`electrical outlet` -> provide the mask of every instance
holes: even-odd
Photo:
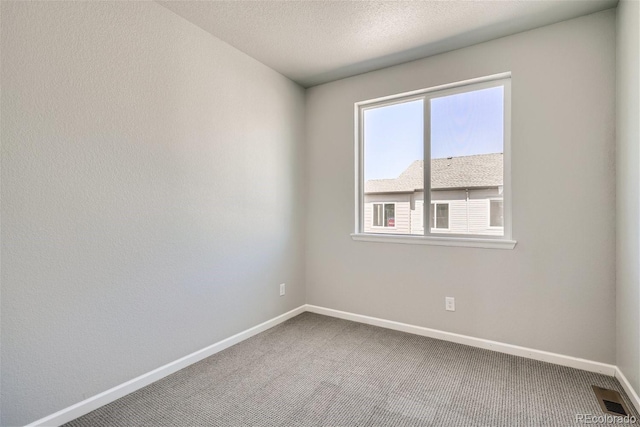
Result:
[[[455,311],[455,298],[453,297],[445,297],[445,307],[446,311]]]
[[[286,285],[287,284],[283,283],[281,284],[280,285],[280,289],[279,287],[280,291],[278,292],[280,292],[280,296],[281,296],[285,295],[286,289]]]

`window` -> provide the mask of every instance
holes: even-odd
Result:
[[[379,204],[375,203],[377,204],[373,204],[373,227],[395,227],[395,204],[391,203],[383,204]]]
[[[430,222],[430,227],[433,229],[442,229],[446,230],[449,229],[449,203],[431,203]]]
[[[504,225],[503,200],[490,200],[489,211],[490,227],[503,227]]]
[[[433,243],[432,237],[439,237],[437,245],[448,239],[469,242],[471,246],[481,241],[488,247],[514,247],[516,242],[511,241],[510,218],[510,73],[498,75],[357,103],[357,136],[356,229],[355,238],[371,233],[379,233],[372,227],[394,227],[384,235],[380,235],[381,241],[400,235],[420,236],[425,240],[411,239],[411,242]],[[428,217],[430,227],[423,227]],[[491,242],[503,240],[505,244]]]

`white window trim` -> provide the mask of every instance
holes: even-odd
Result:
[[[431,200],[431,205],[433,205],[434,225],[437,225],[436,210],[436,205],[440,204],[444,205],[445,204],[449,207],[447,208],[448,218],[448,222],[447,220],[448,227],[446,228],[430,227],[432,235],[434,233],[434,229],[436,234],[438,231],[450,231],[451,219],[451,210],[450,201]],[[424,220],[424,214],[423,216],[423,222]],[[430,221],[430,216],[429,219]],[[424,229],[424,224],[423,227]]]
[[[373,225],[375,213],[372,211],[371,223],[372,221],[371,227],[372,229],[389,230],[393,230],[397,228],[396,224],[395,219],[397,215],[397,209],[396,202],[371,202],[372,206],[372,210],[373,209],[375,209],[372,205],[380,204],[384,205],[383,206],[383,221],[384,223],[384,219],[385,205],[394,205],[394,225],[393,227],[385,226],[379,226]]]
[[[516,245],[517,241],[504,239],[487,238],[461,237],[452,237],[409,235],[387,234],[365,233],[352,233],[351,236],[354,241],[358,241],[382,243],[413,244],[423,245],[444,246],[495,249],[513,249]]]
[[[505,225],[501,226],[492,226],[491,223],[491,201],[503,201],[503,222],[504,220],[504,203],[503,199],[499,198],[491,198],[487,199],[487,210],[488,214],[487,221],[487,228],[493,230],[503,230]]]
[[[513,249],[517,242],[512,240],[511,145],[511,72],[507,72],[489,76],[472,79],[360,102],[354,103],[355,135],[355,232],[351,235],[353,240],[360,241],[435,245],[442,246],[460,246],[484,248]],[[460,93],[488,88],[497,86],[504,86],[504,129],[503,152],[504,160],[503,171],[504,175],[503,196],[504,224],[502,236],[467,235],[456,234],[453,236],[434,233],[424,224],[427,213],[426,209],[431,206],[430,191],[430,162],[425,161],[423,216],[423,226],[424,236],[364,233],[364,175],[363,138],[364,110],[374,108],[423,99],[424,103],[424,129],[430,129],[430,99]],[[424,131],[424,153],[430,153],[430,132]]]

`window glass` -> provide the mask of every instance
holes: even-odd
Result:
[[[449,204],[436,204],[436,228],[441,229],[449,229]]]
[[[449,203],[432,203],[430,213],[430,227],[433,229],[449,229]]]
[[[503,200],[490,200],[490,227],[504,227],[503,204]]]
[[[395,227],[395,204],[391,203],[389,204],[373,204],[373,220],[372,225],[376,227]]]
[[[383,205],[381,204],[374,204],[373,207],[373,226],[379,226],[377,227],[383,226],[383,214],[382,216],[383,209]]]
[[[395,205],[393,204],[386,204],[385,207],[385,226],[390,227],[394,227],[395,225]]]
[[[364,187],[363,202],[364,232],[381,232],[370,227],[393,227],[386,232],[401,234],[412,234],[423,235],[424,230],[420,220],[422,213],[415,209],[415,194],[423,192],[424,172],[422,162],[424,155],[424,99],[418,99],[365,109],[363,113],[363,165]],[[396,210],[404,215],[401,219],[396,217]],[[401,220],[402,226],[397,226],[396,220]]]
[[[504,172],[503,162],[504,140],[504,87],[498,86],[485,89],[473,90],[440,97],[435,97],[430,100],[431,150],[431,199],[445,198],[454,200],[451,206],[455,208],[457,213],[449,224],[449,205],[437,205],[435,229],[450,229],[452,234],[497,235],[496,230],[490,230],[486,224],[502,223],[502,213],[497,213],[487,221],[486,199],[501,196]]]

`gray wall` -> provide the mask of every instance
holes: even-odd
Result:
[[[617,295],[617,364],[637,393],[640,393],[640,237],[640,176],[639,172],[640,166],[640,82],[640,2],[622,0],[617,7],[617,94],[616,116],[617,162]]]
[[[2,2],[2,153],[2,306],[1,424],[16,425],[34,421],[296,307],[304,303],[303,162],[304,93],[301,87],[153,2]],[[287,282],[287,296],[278,297],[278,284]]]
[[[421,60],[314,87],[307,91],[307,159],[308,173],[306,282],[307,303],[609,363],[615,363],[615,176],[614,166],[615,48],[615,10],[610,10]],[[354,225],[354,102],[506,71],[512,71],[513,234],[518,243],[514,251],[359,242],[350,238]],[[456,313],[444,311],[444,296],[456,297]]]

